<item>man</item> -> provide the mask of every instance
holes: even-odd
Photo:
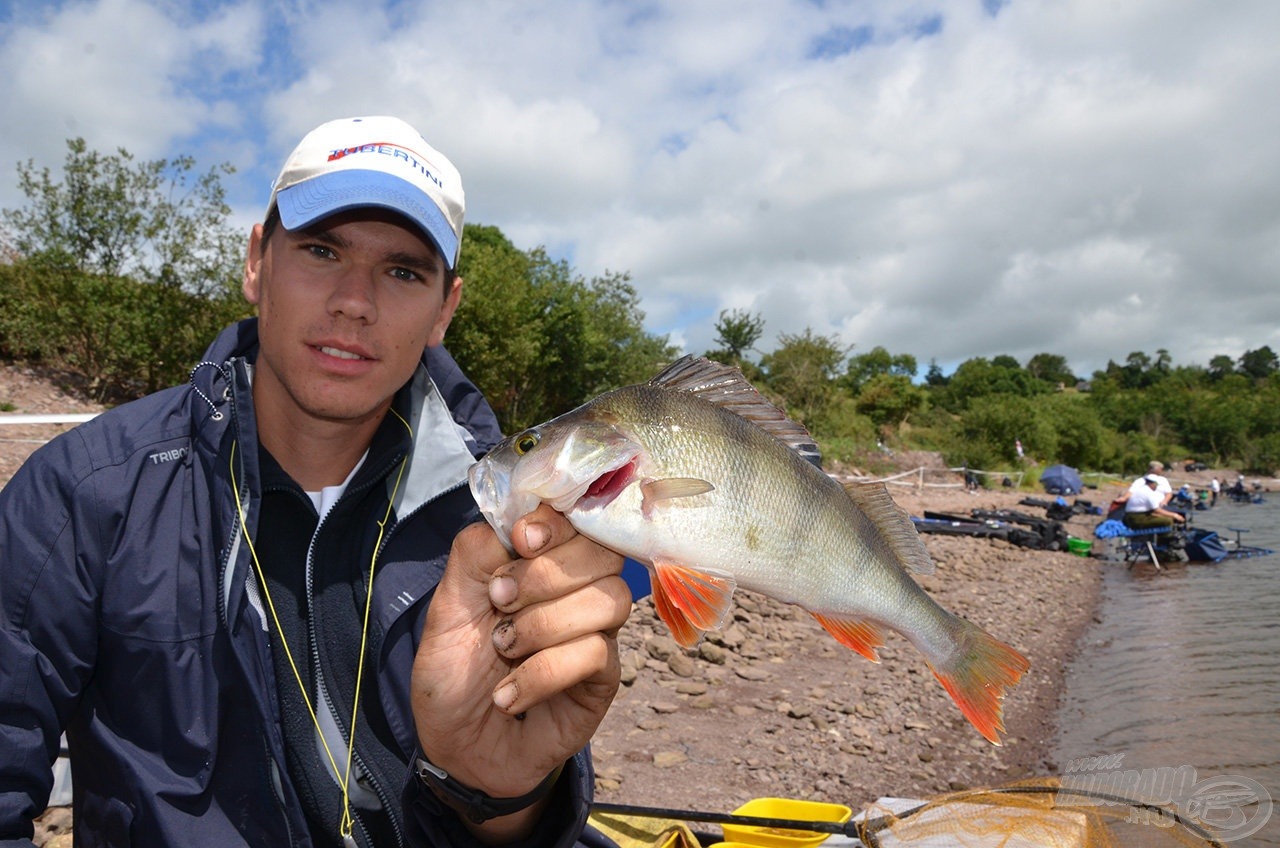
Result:
[[[1159,461],[1151,461],[1145,474],[1134,480],[1130,487],[1130,492],[1140,491],[1145,489],[1147,478],[1155,478],[1157,485],[1157,489],[1161,497],[1161,506],[1167,505],[1173,497],[1174,493],[1170,481],[1163,475],[1164,465]]]
[[[72,755],[76,844],[218,846],[572,844],[584,827],[593,776],[585,748],[618,688],[617,632],[630,610],[619,557],[575,534],[563,517],[543,506],[515,526],[515,560],[478,516],[465,481],[466,470],[499,436],[491,410],[440,346],[463,286],[457,277],[464,195],[454,167],[403,121],[377,117],[329,122],[307,135],[289,158],[273,188],[266,219],[250,235],[242,290],[259,316],[223,331],[185,385],[110,411],[39,449],[0,494],[0,844],[26,845],[51,787],[50,767],[64,727]]]
[[[1175,523],[1185,522],[1186,518],[1180,513],[1163,508],[1164,499],[1159,490],[1159,475],[1150,474],[1141,478],[1142,487],[1138,489],[1131,489],[1125,501],[1124,523],[1132,529],[1172,528]],[[1160,543],[1168,542],[1170,535],[1163,533],[1158,535],[1156,541]]]

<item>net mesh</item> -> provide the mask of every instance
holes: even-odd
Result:
[[[897,812],[877,803],[868,808],[860,838],[870,848],[893,848],[897,846],[965,848],[1100,848],[1139,846],[1143,848],[1184,848],[1221,845],[1207,829],[1170,807],[1150,804],[1107,793],[1064,788],[1056,778],[1041,778],[993,788],[952,793]]]

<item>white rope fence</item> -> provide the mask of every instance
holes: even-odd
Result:
[[[59,425],[84,423],[96,417],[99,413],[61,414],[16,414],[0,413],[0,429],[4,425],[35,426],[42,425]],[[11,443],[43,444],[48,442],[48,439],[30,438],[12,438],[0,436],[0,442]]]
[[[967,484],[963,478],[968,474],[1000,478],[1001,482],[1007,477],[1015,488],[1021,485],[1025,472],[1021,471],[990,471],[963,467],[943,468],[919,467],[914,469],[883,477],[848,475],[832,475],[842,480],[852,480],[862,482],[879,482],[888,485],[911,487],[919,491],[927,488],[952,489],[965,488]],[[936,476],[960,474],[963,480],[931,481],[927,479],[930,475]]]

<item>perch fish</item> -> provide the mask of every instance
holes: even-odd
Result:
[[[807,431],[762,397],[737,369],[687,355],[648,382],[605,393],[574,410],[508,438],[470,469],[470,486],[480,508],[508,547],[513,523],[545,501],[563,514],[582,535],[648,565],[656,610],[681,646],[694,646],[705,631],[721,627],[731,612],[733,591],[740,586],[804,608],[839,642],[875,662],[888,630],[898,631],[918,650],[962,712],[984,737],[998,745],[1003,731],[1002,698],[1030,666],[1026,658],[974,624],[941,608],[909,575],[931,573],[934,566],[907,513],[895,503],[882,483],[855,483],[843,486],[816,467],[817,449]]]

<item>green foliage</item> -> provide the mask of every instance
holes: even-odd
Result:
[[[879,373],[865,383],[857,397],[856,406],[857,411],[866,416],[882,431],[895,431],[914,414],[924,409],[928,403],[928,393],[924,388],[913,384],[908,376],[901,374]]]
[[[238,287],[244,239],[225,223],[229,212],[219,178],[232,170],[224,165],[196,177],[192,158],[140,162],[122,148],[113,156],[87,150],[83,139],[70,139],[61,179],[29,162],[18,165],[19,185],[28,199],[24,207],[0,212],[14,260],[0,268],[0,356],[38,360],[83,372],[102,399],[121,400],[180,381],[219,329],[249,312]]]
[[[1026,365],[1026,371],[1037,379],[1053,387],[1061,386],[1072,387],[1078,382],[1071,370],[1065,357],[1045,352],[1036,354],[1029,359]]]
[[[939,404],[950,411],[957,412],[964,410],[976,400],[994,395],[1007,395],[1015,397],[1029,397],[1049,391],[1048,386],[1025,370],[1012,357],[1002,356],[990,361],[981,357],[972,358],[962,363],[950,377],[945,387],[939,390],[936,397]]]
[[[196,162],[190,157],[139,162],[123,147],[111,156],[88,150],[83,138],[69,139],[61,179],[56,179],[48,168],[37,170],[32,160],[18,166],[18,182],[29,203],[22,208],[3,210],[5,230],[17,254],[52,268],[66,268],[85,274],[122,277],[179,288],[204,296],[220,297],[237,286],[245,236],[226,224],[229,212],[220,178],[235,171],[226,163],[200,175],[192,173]]]
[[[762,358],[761,364],[767,386],[778,395],[785,399],[788,411],[801,423],[807,424],[823,417],[839,395],[835,381],[843,366],[847,351],[836,339],[815,334],[808,327],[801,335],[781,334],[779,338],[780,344],[776,350]]]
[[[552,262],[541,248],[522,253],[496,227],[473,225],[468,227],[458,271],[465,281],[462,302],[446,337],[449,349],[491,403],[505,432],[513,432],[574,408],[605,390],[646,380],[677,354],[665,340],[644,331],[638,296],[624,273],[587,280],[574,276],[566,262]]]
[[[757,313],[749,313],[744,310],[721,310],[715,328],[717,332],[716,342],[721,348],[707,353],[708,358],[740,367],[745,360],[746,352],[754,349],[755,345],[763,334],[765,320]]]
[[[9,357],[47,362],[84,373],[100,399],[123,400],[183,381],[192,365],[220,328],[246,315],[249,307],[240,297],[206,298],[177,288],[140,283],[127,278],[21,263],[0,268],[0,352]]]
[[[917,362],[915,357],[909,354],[891,355],[883,346],[876,346],[866,353],[853,356],[848,361],[844,381],[849,390],[856,396],[870,380],[881,375],[903,376],[909,380],[917,374]]]

